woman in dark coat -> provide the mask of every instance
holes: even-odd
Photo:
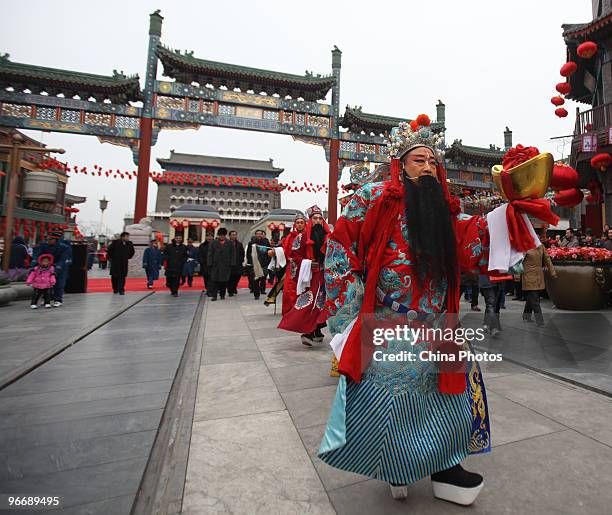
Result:
[[[180,279],[185,262],[187,261],[188,255],[187,247],[182,242],[183,238],[181,234],[177,234],[170,244],[167,245],[164,252],[164,257],[166,265],[165,273],[167,280],[167,284],[173,297],[177,297],[180,284]]]
[[[153,240],[148,248],[144,250],[143,259],[143,268],[145,269],[147,277],[147,288],[152,289],[154,281],[159,279],[159,270],[161,269],[163,262],[163,255],[159,247],[157,240]]]
[[[135,250],[131,241],[129,241],[129,233],[123,232],[118,239],[112,241],[107,250],[107,255],[110,262],[110,272],[112,283],[114,293],[125,294],[125,280],[128,273],[128,268],[129,260],[134,256]]]
[[[225,297],[227,286],[231,272],[231,265],[235,260],[235,246],[229,243],[226,238],[228,229],[222,228],[218,232],[218,237],[209,245],[208,254],[208,263],[210,267],[210,279],[212,283],[213,290],[210,295],[212,301],[216,301],[219,294],[222,301]]]
[[[16,236],[12,241],[10,258],[9,261],[9,269],[23,269],[27,268],[28,249],[22,236]]]
[[[523,263],[522,287],[526,300],[522,319],[528,322],[533,322],[531,316],[534,312],[536,324],[540,327],[544,326],[544,322],[540,302],[540,291],[545,290],[545,284],[543,266],[546,266],[552,277],[556,278],[557,274],[552,262],[543,245],[533,249],[529,250],[525,256]]]

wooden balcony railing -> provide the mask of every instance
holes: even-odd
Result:
[[[604,104],[583,112],[577,112],[575,131],[575,135],[580,135],[589,132],[605,132],[608,127],[612,126],[612,104]]]

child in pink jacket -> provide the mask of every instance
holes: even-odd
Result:
[[[39,298],[43,296],[45,308],[51,308],[51,290],[55,284],[56,280],[53,263],[54,259],[51,254],[41,254],[38,259],[38,264],[29,274],[26,283],[32,286],[34,290],[31,301],[31,309],[37,309]]]

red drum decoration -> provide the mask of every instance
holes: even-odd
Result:
[[[560,74],[564,77],[568,77],[575,73],[577,69],[577,65],[574,61],[569,61],[562,66],[560,70]]]
[[[597,52],[598,46],[595,42],[591,41],[586,41],[578,46],[577,51],[578,56],[585,59],[589,59],[594,56]]]
[[[568,116],[568,113],[566,109],[561,107],[560,107],[555,110],[556,117],[557,116],[563,118]]]
[[[564,105],[565,101],[563,97],[559,96],[553,96],[551,99],[551,103],[556,106],[560,106]]]
[[[579,204],[582,200],[584,195],[580,189],[574,188],[572,189],[563,190],[555,194],[554,201],[558,206],[563,207],[573,207]]]
[[[608,153],[599,153],[592,158],[590,162],[591,166],[592,167],[603,172],[607,170],[607,169],[612,163],[612,156]]]
[[[556,191],[576,188],[579,180],[579,176],[576,170],[569,166],[565,165],[554,165],[552,175],[550,182],[550,187]]]
[[[571,92],[571,87],[569,83],[567,82],[562,82],[557,84],[555,88],[558,93],[566,95]]]

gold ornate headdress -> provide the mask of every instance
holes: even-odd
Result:
[[[422,114],[410,122],[400,122],[399,126],[392,129],[387,145],[390,158],[400,159],[407,153],[417,147],[426,147],[430,149],[439,160],[444,156],[443,148],[444,137],[443,132],[438,133],[434,133],[430,126],[431,122],[427,115]]]

